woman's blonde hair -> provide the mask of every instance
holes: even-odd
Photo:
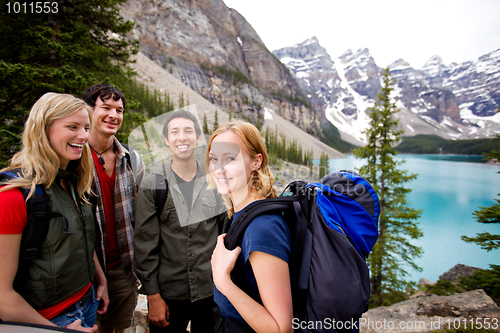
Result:
[[[211,136],[208,142],[204,164],[205,170],[208,176],[209,188],[217,188],[215,183],[211,175],[209,167],[209,155],[213,139],[218,135],[227,131],[231,131],[237,135],[242,141],[247,151],[252,159],[256,158],[258,154],[262,154],[262,162],[260,168],[252,172],[251,180],[253,188],[257,190],[258,197],[270,198],[278,196],[278,192],[274,187],[274,178],[268,164],[268,153],[263,139],[258,129],[253,125],[247,122],[239,121],[232,121],[220,126]],[[228,196],[223,194],[224,200],[228,209],[229,218],[233,216],[234,210]]]
[[[34,104],[28,116],[22,136],[22,149],[13,156],[9,166],[1,170],[0,172],[19,169],[20,178],[9,180],[1,191],[17,187],[25,188],[30,190],[27,198],[31,197],[34,193],[36,185],[42,185],[48,188],[53,184],[60,166],[59,157],[50,144],[47,135],[48,130],[55,120],[67,117],[84,108],[87,112],[92,123],[92,110],[84,101],[69,94],[46,93]],[[85,194],[90,192],[93,178],[93,163],[89,146],[84,145],[81,158],[75,171],[79,177],[77,185],[77,191],[81,199],[86,201]]]

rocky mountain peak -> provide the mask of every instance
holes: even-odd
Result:
[[[324,47],[322,47],[316,37],[312,37],[301,43],[288,47],[273,51],[273,54],[285,65],[295,78],[301,88],[307,96],[308,101],[319,114],[324,115],[326,102],[335,88],[333,85],[338,84],[339,80],[339,76],[334,66],[334,62]]]
[[[404,70],[409,68],[413,69],[408,62],[400,58],[389,65],[388,67],[391,71],[394,70]]]
[[[319,41],[316,36],[314,36],[306,40],[302,43],[301,43],[302,45],[313,44],[318,44],[319,46]]]
[[[344,69],[345,75],[349,82],[355,82],[361,80],[368,79],[378,75],[379,68],[376,64],[374,59],[371,55],[368,48],[364,48],[356,51],[349,50],[340,56],[339,58]]]
[[[301,62],[307,62],[309,67],[319,69],[327,69],[334,64],[325,48],[320,45],[318,40],[315,36],[301,43],[290,47],[286,47],[278,50],[273,51],[273,54],[285,64],[291,71],[295,70],[286,64],[294,60],[301,59]]]
[[[380,69],[376,64],[367,47],[364,49],[360,49],[354,52],[350,50],[339,57],[340,62],[339,66],[341,66],[347,81],[355,91],[362,95],[366,95],[372,98],[376,98],[379,84],[378,79]],[[370,85],[368,86],[359,83],[370,81]]]
[[[437,55],[434,55],[424,64],[423,68],[430,66],[442,65],[443,63],[443,61],[441,57]]]
[[[364,61],[369,61],[373,60],[372,56],[371,56],[368,48],[363,48],[365,49],[360,49],[356,51],[349,49],[345,52],[339,57],[342,61],[344,63],[352,62],[353,61],[358,61],[356,62],[361,63]]]
[[[448,69],[448,68],[444,63],[441,57],[437,55],[434,55],[425,63],[421,70],[424,74],[431,77],[439,75],[439,74]]]
[[[492,117],[500,103],[500,49],[473,61],[446,66],[440,56],[432,56],[420,71],[415,69],[402,59],[398,59],[388,67],[396,81],[393,97],[399,109],[400,127],[405,131],[405,135],[428,134],[439,135],[449,139],[488,137],[500,130],[500,115]],[[359,141],[363,141],[364,137],[361,133],[368,124],[366,110],[373,106],[380,91],[380,76],[383,69],[378,67],[367,48],[354,51],[350,48],[332,62],[333,66],[312,66],[310,58],[319,57],[303,44],[314,44],[317,49],[320,42],[315,40],[298,44],[291,48],[284,48],[273,52],[290,70],[304,91],[308,92],[308,99],[317,110],[325,113],[325,117],[331,122],[344,134],[343,138],[349,141],[352,137]],[[327,52],[322,50],[320,54],[324,58],[330,57]],[[309,52],[297,52],[301,47]],[[297,66],[297,64],[308,64],[308,66]]]

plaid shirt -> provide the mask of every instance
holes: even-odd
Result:
[[[124,148],[115,137],[114,142],[116,148],[115,193],[115,212],[117,228],[117,237],[120,253],[122,265],[130,282],[134,283],[137,278],[133,270],[133,259],[134,255],[132,243],[133,239],[134,212],[135,200],[137,193],[137,187],[133,172],[131,168],[128,164],[126,155],[131,153]],[[106,230],[106,221],[104,215],[101,187],[98,175],[94,164],[94,180],[92,189],[96,195],[94,204],[96,227],[96,251],[104,271],[106,268],[105,248]],[[142,178],[144,171],[144,163],[137,153],[132,152],[136,154],[138,167],[136,174]]]

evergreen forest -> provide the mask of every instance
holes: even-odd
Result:
[[[423,154],[444,154],[467,155],[480,155],[491,152],[491,151],[500,149],[500,140],[494,138],[492,139],[457,140],[447,140],[438,136],[432,135],[418,135],[410,137],[403,137],[401,143],[397,146],[397,150],[402,153]]]

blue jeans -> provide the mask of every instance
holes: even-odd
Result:
[[[49,320],[52,322],[52,323],[60,327],[65,327],[73,322],[78,319],[80,319],[82,323],[81,324],[82,327],[91,327],[95,324],[96,316],[96,312],[98,308],[99,302],[96,298],[95,291],[91,285],[91,291],[92,295],[85,304],[80,304],[78,300],[75,304],[76,309],[74,311],[57,316]]]

